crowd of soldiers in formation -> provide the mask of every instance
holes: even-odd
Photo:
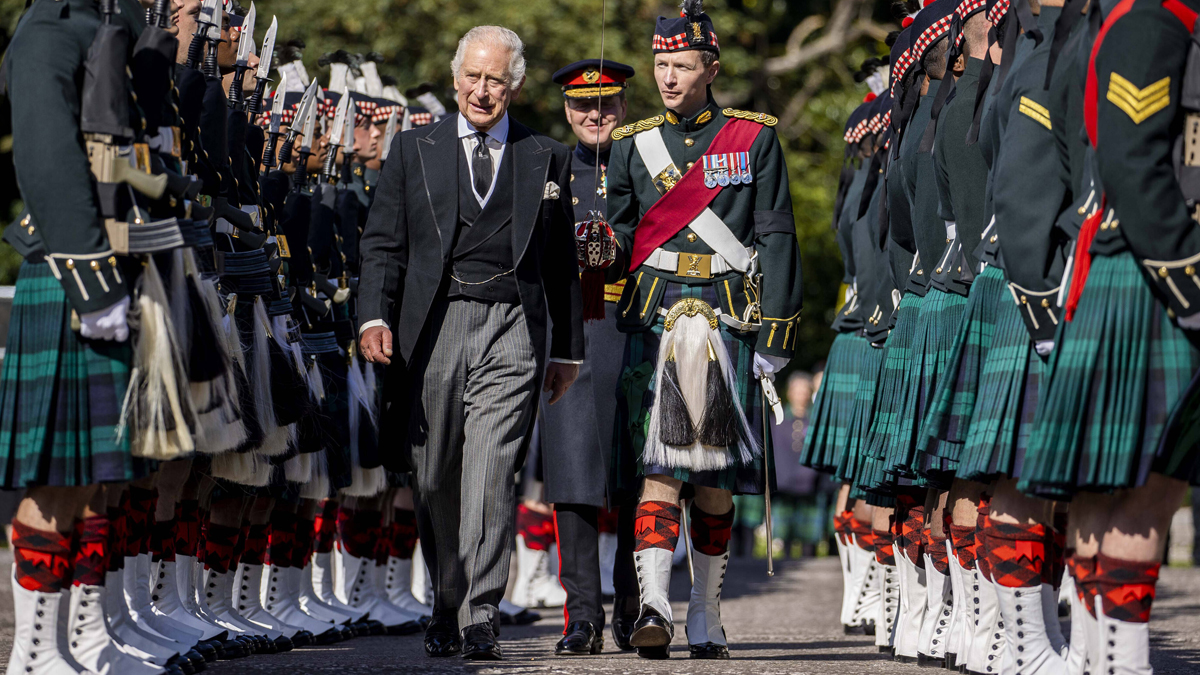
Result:
[[[1197,476],[1196,400],[1198,261],[1194,140],[1200,119],[1195,2],[1188,0],[938,0],[904,8],[904,30],[889,37],[890,55],[865,64],[860,76],[873,90],[845,124],[846,156],[834,220],[849,289],[833,326],[837,333],[814,409],[802,463],[832,473],[842,484],[835,524],[846,586],[841,617],[847,633],[866,633],[898,661],[978,673],[1151,673],[1148,622],[1171,516]],[[1069,614],[1069,635],[1059,624]]]

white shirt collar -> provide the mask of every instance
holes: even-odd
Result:
[[[506,113],[486,134],[491,138],[501,144],[505,144],[510,126],[510,121]],[[463,138],[470,137],[479,132],[466,118],[460,111],[458,118],[458,137]]]

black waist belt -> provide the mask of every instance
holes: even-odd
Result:
[[[267,312],[269,316],[283,316],[291,314],[293,309],[291,296],[289,288],[283,288],[280,299],[273,299],[267,303]]]
[[[187,219],[185,220],[180,220],[180,229],[182,233],[185,245],[195,248],[213,247],[213,239],[207,221],[202,221]]]
[[[301,347],[303,355],[312,355],[332,353],[339,353],[339,348],[334,332],[326,332],[324,333],[301,333]]]
[[[274,289],[271,270],[267,259],[266,252],[260,249],[246,252],[235,252],[215,251],[217,271],[221,278],[222,289],[242,295],[261,295],[271,293]]]
[[[110,242],[116,251],[129,254],[148,254],[168,251],[186,245],[179,221],[173,217],[164,220],[136,223],[132,223],[116,220],[108,220],[105,225]]]

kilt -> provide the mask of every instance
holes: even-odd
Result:
[[[995,330],[980,376],[978,399],[988,403],[977,408],[963,445],[956,474],[960,478],[981,482],[989,482],[1001,476],[1019,478],[1038,402],[1044,362],[1036,353],[1018,307],[1008,293],[998,299]]]
[[[84,339],[70,329],[72,310],[64,291],[46,263],[23,262],[18,273],[7,341],[7,348],[0,377],[0,488],[16,489],[34,486],[76,487],[98,483],[128,481],[146,475],[150,462],[132,457],[128,435],[117,438],[121,410],[130,376],[132,349],[128,341],[122,343]]]
[[[642,465],[642,456],[652,407],[655,400],[655,372],[660,341],[664,330],[664,318],[660,315],[650,330],[628,334],[617,395],[617,407],[612,454],[608,465],[610,493],[618,503],[621,499],[636,498],[644,475],[662,474],[693,485],[729,490],[737,494],[761,494],[763,490],[763,458],[770,458],[769,438],[763,449],[763,456],[746,465],[736,464],[718,471],[692,471],[683,468]],[[761,387],[753,374],[753,346],[747,341],[755,339],[754,333],[741,337],[721,322],[719,329],[735,373],[740,375],[736,392],[754,436],[763,440]],[[713,285],[687,285],[667,283],[661,306],[668,307],[685,298],[698,298],[713,307],[720,307]]]
[[[975,280],[971,286],[963,318],[957,331],[946,367],[947,376],[938,383],[931,405],[923,421],[917,441],[917,452],[932,455],[939,460],[958,462],[976,410],[981,375],[992,345],[997,313],[1000,304],[1007,302],[1003,272],[995,266],[988,266]]]
[[[1186,480],[1198,449],[1195,443],[1171,444],[1159,443],[1168,421],[1200,366],[1200,352],[1166,313],[1166,307],[1155,298],[1135,257],[1127,251],[1111,255],[1095,255],[1073,322],[1061,322],[1056,335],[1056,347],[1047,366],[1042,401],[1037,413],[1018,488],[1029,494],[1065,500],[1078,491],[1109,491],[1143,485],[1151,471]]]
[[[835,468],[834,476],[839,482],[853,483],[862,461],[865,452],[872,419],[880,376],[884,361],[884,353],[883,349],[868,346],[867,350],[863,353],[856,368],[860,375],[853,402],[846,443]]]
[[[832,472],[838,466],[849,438],[849,432],[864,356],[872,349],[865,338],[853,333],[839,333],[835,338],[829,352],[821,383],[814,402],[812,415],[799,463],[819,471]]]

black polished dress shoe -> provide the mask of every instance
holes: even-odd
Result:
[[[630,644],[639,649],[639,656],[643,652],[640,648],[651,647],[668,647],[673,637],[673,624],[650,607],[645,607],[641,616],[636,622],[630,638]]]
[[[613,617],[611,623],[611,633],[615,644],[621,651],[628,651],[634,648],[630,643],[630,639],[635,627],[638,616],[639,607],[637,598],[625,598],[618,596],[613,602]]]
[[[463,659],[478,660],[502,660],[502,653],[494,633],[493,624],[489,622],[470,625],[462,630],[462,644],[461,651]]]
[[[337,643],[345,639],[341,628],[331,626],[330,628],[314,636],[313,641],[313,645],[325,645]]]
[[[602,631],[589,621],[574,621],[567,625],[566,632],[555,647],[555,654],[560,656],[597,655],[602,652],[604,640]]]
[[[425,633],[424,645],[427,656],[434,657],[447,657],[456,655],[462,650],[456,622],[453,618],[441,617],[435,617],[431,622]]]
[[[297,634],[296,639],[303,641],[303,644],[295,641],[284,634],[272,641],[276,649],[276,653],[285,653],[297,647],[309,644],[302,636],[303,631]]]
[[[946,658],[939,658],[931,656],[918,652],[917,663],[918,667],[924,667],[945,668],[947,664]]]
[[[201,654],[206,662],[212,662],[218,659],[218,653],[216,648],[209,642],[199,642],[192,648],[196,651]]]
[[[689,644],[689,656],[693,659],[722,660],[726,660],[730,658],[729,650],[726,645],[711,642],[698,645]]]

